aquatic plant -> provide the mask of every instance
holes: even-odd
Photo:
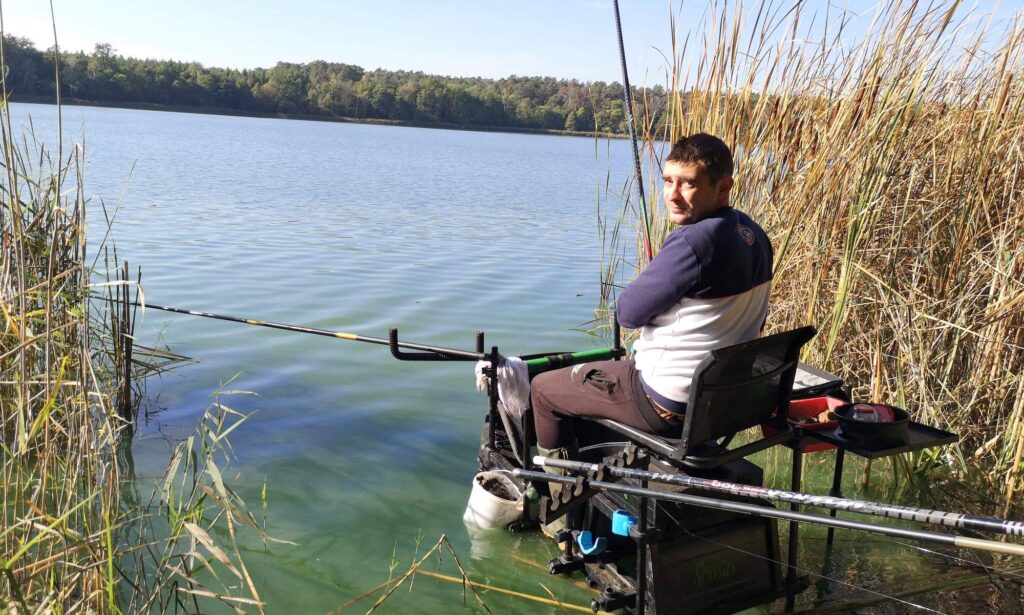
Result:
[[[962,438],[943,461],[955,471],[981,467],[1010,506],[1024,479],[1024,216],[1019,204],[1024,196],[1024,18],[1020,13],[1000,23],[955,1],[879,3],[865,16],[831,5],[815,10],[804,3],[766,0],[753,4],[715,2],[702,12],[695,36],[673,37],[668,57],[668,121],[662,124],[641,117],[651,194],[657,189],[664,146],[687,134],[709,131],[731,144],[739,162],[732,204],[754,215],[770,234],[777,254],[768,329],[775,332],[812,322],[820,331],[803,358],[844,377],[858,399],[884,400],[912,411],[914,419],[958,432]],[[655,245],[668,232],[662,202],[652,211]],[[640,268],[613,262],[606,266],[623,283]],[[611,235],[605,253],[620,254],[625,235]],[[697,22],[696,8],[682,7],[688,23]],[[916,460],[924,467],[937,460],[924,454]]]
[[[55,151],[40,142],[31,128],[15,131],[7,105],[7,71],[0,71],[0,140],[2,167],[0,178],[0,492],[0,607],[6,612],[107,612],[199,611],[199,600],[215,599],[235,608],[263,609],[237,548],[236,527],[245,525],[262,537],[253,516],[220,477],[226,436],[241,420],[217,400],[194,435],[176,449],[166,479],[146,508],[131,468],[132,390],[139,367],[159,369],[169,353],[132,355],[130,301],[136,286],[121,269],[114,250],[87,247],[82,146],[64,149],[59,119]],[[227,534],[227,547],[210,535]]]

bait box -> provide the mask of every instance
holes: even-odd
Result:
[[[791,424],[800,429],[810,431],[821,431],[835,428],[840,424],[834,420],[804,424],[792,421],[796,418],[811,418],[816,419],[822,413],[834,410],[846,404],[844,400],[828,396],[822,396],[790,401],[788,414]],[[833,444],[819,442],[805,446],[804,453],[810,453],[831,450],[837,448]],[[764,436],[768,437],[777,434],[779,431],[767,425],[762,425],[761,429]]]

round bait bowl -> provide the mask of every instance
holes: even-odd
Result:
[[[853,419],[855,404],[843,404],[832,412],[839,424],[838,435],[852,443],[874,449],[894,448],[908,443],[909,413],[897,407],[881,404],[866,404],[873,406],[879,414],[880,422],[864,422]]]

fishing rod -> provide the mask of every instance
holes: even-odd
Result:
[[[674,502],[719,510],[764,517],[808,523],[830,527],[860,531],[955,547],[976,549],[1012,555],[1024,556],[1024,545],[972,538],[936,532],[897,527],[891,527],[806,513],[775,509],[771,507],[663,491],[595,480],[586,477],[557,475],[515,468],[511,471],[514,476],[530,480],[562,483],[568,485],[579,485],[585,488]],[[639,537],[642,530],[634,525],[629,530],[630,536]]]
[[[472,352],[442,347],[397,341],[397,329],[389,329],[389,339],[378,338],[348,332],[327,330],[310,327],[272,322],[253,319],[158,305],[151,303],[132,302],[136,306],[183,314],[256,326],[362,342],[434,353],[451,358],[448,360],[486,360],[490,355],[483,353],[483,332],[477,332],[477,352]]]
[[[641,214],[644,226],[644,245],[648,263],[652,258],[652,251],[650,225],[645,197],[640,157],[637,142],[633,105],[625,55],[618,0],[613,0],[616,27],[623,80],[626,117],[631,139],[635,171]]]
[[[379,338],[346,332],[321,329],[297,325],[287,324],[166,306],[149,303],[133,302],[132,305],[164,311],[256,326],[362,342],[434,353],[442,356],[433,357],[416,354],[398,353],[394,355],[401,360],[460,360],[467,361],[490,360],[492,355],[484,353],[483,332],[477,332],[477,352],[472,352],[442,347],[398,341],[396,328],[390,328],[388,339]],[[609,348],[600,348],[576,352],[560,353],[531,358],[524,361],[530,375],[557,368],[590,361],[605,360],[620,356],[625,352],[620,346]],[[615,326],[617,339],[618,326],[616,322]]]
[[[593,473],[602,469],[610,475],[692,488],[701,490],[726,493],[743,497],[760,498],[776,501],[818,507],[962,529],[1001,533],[1014,536],[1024,536],[1024,522],[880,503],[874,502],[780,490],[716,480],[703,479],[684,475],[653,472],[643,470],[536,456],[533,460],[535,465],[564,469],[577,472]]]

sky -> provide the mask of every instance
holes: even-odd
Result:
[[[280,61],[303,63],[318,60],[355,64],[367,69],[416,70],[439,75],[499,78],[511,75],[548,76],[585,81],[621,81],[612,0],[293,0],[289,2],[262,0],[183,0],[156,2],[149,0],[52,0],[59,43],[64,50],[91,50],[96,43],[109,43],[120,55],[199,62],[208,66],[239,68],[269,67]],[[670,12],[676,13],[680,33],[706,15],[707,2],[670,0],[620,0],[630,79],[634,85],[664,84],[671,47]],[[32,39],[41,50],[52,45],[53,35],[48,1],[44,0],[9,0],[1,2],[4,31]],[[1001,3],[981,1],[972,6],[1003,21],[1024,7],[1024,0],[1005,0]],[[861,0],[833,0],[832,11],[845,7],[864,18],[865,26],[878,3]],[[811,11],[825,11],[829,0],[805,0]]]

